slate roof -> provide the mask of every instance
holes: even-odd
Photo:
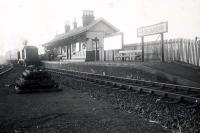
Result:
[[[83,33],[87,31],[91,28],[97,24],[102,21],[112,28],[114,30],[117,32],[120,30],[118,29],[111,24],[103,18],[98,18],[100,19],[97,19],[90,24],[86,26],[82,27],[83,26],[77,27],[77,28],[70,31],[66,33],[61,34],[54,36],[56,37],[47,43],[43,44],[43,46],[47,46],[50,45],[55,42],[58,41],[69,38],[70,37]]]

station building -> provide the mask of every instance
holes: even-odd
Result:
[[[103,61],[104,59],[104,50],[103,39],[108,35],[119,32],[119,30],[114,26],[103,18],[95,19],[95,17],[93,13],[93,11],[88,10],[84,10],[83,13],[82,17],[82,21],[83,25],[79,27],[77,27],[77,23],[74,19],[73,25],[73,29],[71,30],[69,23],[65,23],[65,33],[54,36],[56,37],[42,46],[46,47],[44,49],[58,59],[66,60],[97,61]]]

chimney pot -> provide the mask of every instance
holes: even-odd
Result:
[[[68,20],[66,23],[65,21],[65,33],[66,33],[70,31],[70,27],[69,22]]]
[[[77,25],[76,18],[74,18],[74,23],[73,21],[74,29],[78,28],[77,27]]]
[[[93,11],[91,10],[83,10],[83,14],[82,18],[83,26],[86,26],[93,22],[95,18],[93,14]]]

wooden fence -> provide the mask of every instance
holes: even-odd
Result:
[[[192,64],[196,66],[200,66],[199,62],[200,58],[200,45],[199,41],[197,42],[193,41],[195,40],[187,39],[169,39],[171,40],[166,40],[164,44],[165,52],[165,60],[168,61],[177,61],[184,62],[190,64]]]
[[[165,61],[178,61],[188,63],[188,64],[192,64],[196,66],[200,66],[200,41],[197,41],[189,39],[177,38],[179,39],[172,39],[164,40],[164,51]],[[144,45],[144,53],[145,61],[156,60],[161,60],[161,41],[154,41],[150,42],[145,42]],[[137,43],[138,44],[131,44],[125,45],[123,46],[123,50],[141,50],[141,44]],[[111,56],[114,56],[121,50],[118,50],[114,52],[114,55],[110,53],[112,52],[110,51],[106,51],[104,52],[108,55],[105,56],[105,60],[110,60],[114,58]]]

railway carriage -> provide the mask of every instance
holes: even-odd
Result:
[[[24,46],[22,49],[18,50],[17,49],[11,50],[6,53],[6,59],[7,61],[13,63],[11,64],[15,63],[14,64],[18,62],[20,64],[22,64],[26,66],[31,65],[37,65],[35,66],[39,65],[40,60],[39,59],[38,52],[38,48],[35,46]]]
[[[39,64],[38,49],[36,46],[24,46],[24,48],[20,51],[20,55],[18,61],[22,63],[26,66],[31,65],[37,65]]]

